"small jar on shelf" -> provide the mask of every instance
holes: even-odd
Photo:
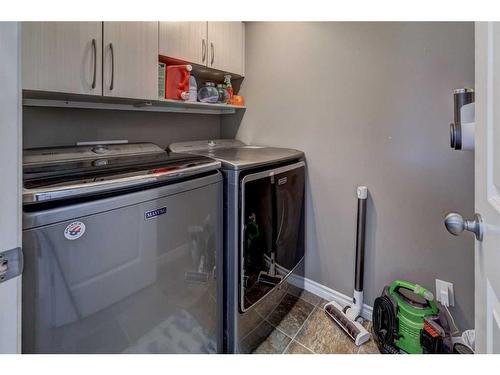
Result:
[[[203,86],[199,89],[198,94],[198,99],[200,102],[207,103],[217,103],[219,99],[219,93],[213,82],[205,82]]]
[[[218,103],[224,103],[224,104],[228,103],[229,99],[229,94],[226,88],[224,88],[223,84],[219,84],[217,85],[217,89],[219,96]]]

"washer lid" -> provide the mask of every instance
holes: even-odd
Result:
[[[258,166],[262,166],[289,160],[297,160],[304,157],[304,152],[294,149],[280,148],[252,145],[247,145],[240,141],[228,139],[219,139],[217,140],[212,140],[189,142],[175,143],[170,145],[170,150],[177,152],[185,152],[208,157],[218,160],[222,163],[223,168],[239,170]]]
[[[185,153],[188,152],[190,153],[198,151],[215,150],[213,149],[231,148],[247,146],[242,142],[235,139],[208,139],[210,140],[191,141],[174,143],[169,146],[169,149],[173,152]]]
[[[23,167],[29,167],[64,163],[68,163],[75,161],[93,160],[99,158],[110,158],[125,157],[130,159],[144,155],[154,155],[165,154],[165,151],[157,145],[152,143],[141,143],[109,144],[104,143],[100,144],[93,144],[72,146],[54,147],[26,149],[23,152]]]
[[[220,167],[220,163],[209,158],[191,154],[178,154],[164,151],[156,144],[138,144],[114,145],[93,146],[60,147],[54,148],[32,149],[24,150],[23,179],[23,203],[32,203],[107,192],[183,178],[210,171]]]

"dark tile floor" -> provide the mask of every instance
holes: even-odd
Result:
[[[372,339],[358,348],[350,339],[323,311],[323,306],[327,301],[311,293],[295,288],[289,288],[282,298],[280,304],[267,317],[260,325],[248,335],[254,339],[265,340],[252,352],[256,354],[375,354],[380,353]],[[370,328],[371,323],[367,321],[364,325]]]

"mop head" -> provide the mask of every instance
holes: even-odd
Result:
[[[370,339],[370,334],[360,323],[356,321],[350,320],[344,312],[342,308],[338,303],[334,302],[330,302],[325,305],[324,308],[325,313],[344,330],[347,334],[354,342],[356,346],[360,346],[366,342]]]

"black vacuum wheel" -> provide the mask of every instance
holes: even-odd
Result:
[[[373,325],[372,329],[374,338],[381,353],[386,354],[399,354],[399,350],[395,345],[395,341],[397,338],[397,323],[394,308],[391,301],[388,297],[384,295],[375,299],[373,309],[372,323]]]

